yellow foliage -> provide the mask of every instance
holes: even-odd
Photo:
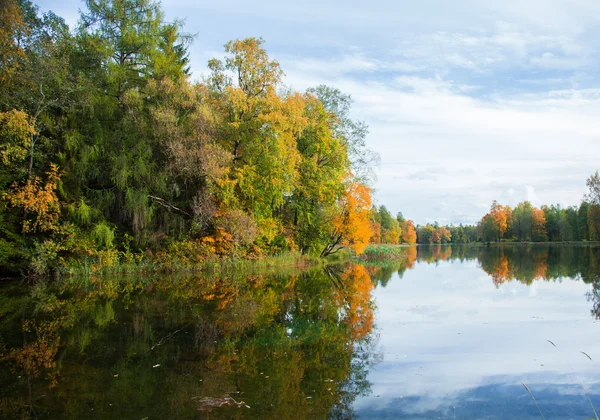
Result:
[[[21,161],[25,159],[31,145],[32,138],[36,133],[36,131],[30,117],[24,112],[16,110],[12,110],[7,112],[0,112],[0,156],[4,165],[8,165],[14,162]]]

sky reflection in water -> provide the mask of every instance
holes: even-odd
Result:
[[[383,361],[371,369],[368,379],[372,382],[372,394],[355,402],[355,409],[361,418],[542,418],[521,382],[527,384],[547,418],[588,418],[595,416],[580,383],[586,388],[595,407],[600,408],[600,366],[587,359],[582,350],[600,363],[600,341],[597,336],[597,324],[588,298],[594,286],[576,278],[564,277],[556,273],[557,265],[570,274],[576,264],[581,264],[589,278],[596,252],[589,249],[579,251],[572,248],[529,247],[524,250],[517,248],[468,250],[462,262],[448,255],[449,247],[430,250],[423,249],[412,269],[396,274],[373,291],[376,305],[375,324],[379,332]],[[525,261],[535,265],[524,275]],[[498,277],[507,260],[511,268]],[[530,286],[509,278],[515,275]],[[545,277],[559,277],[549,281]],[[547,341],[555,342],[557,349]]]

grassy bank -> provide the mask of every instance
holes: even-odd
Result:
[[[369,245],[365,250],[358,258],[359,259],[365,261],[383,261],[403,259],[408,258],[406,253],[408,249],[414,249],[414,246],[406,245],[382,244],[378,244],[376,245]]]
[[[107,258],[98,257],[88,258],[72,261],[60,271],[60,275],[69,277],[97,275],[131,274],[142,273],[201,272],[224,272],[236,270],[264,270],[284,268],[296,268],[313,266],[326,263],[327,260],[302,254],[298,252],[282,252],[274,255],[254,256],[218,256],[214,255],[207,258],[186,258],[179,255],[163,256],[156,258],[150,256],[137,254],[133,258],[123,255],[119,255]]]

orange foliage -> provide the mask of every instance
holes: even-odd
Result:
[[[505,255],[501,255],[498,263],[493,266],[493,270],[491,274],[494,285],[499,285],[510,279],[512,277],[509,266],[509,260]]]
[[[371,206],[371,193],[370,188],[357,182],[352,182],[346,190],[340,204],[342,209],[341,214],[334,218],[333,223],[334,230],[331,236],[333,248],[337,246],[349,246],[354,250],[357,255],[361,254],[367,246],[372,235],[371,225],[369,219],[369,214]]]
[[[365,267],[361,265],[352,265],[351,269],[342,275],[344,286],[337,296],[337,304],[345,309],[345,322],[351,330],[352,340],[358,340],[363,338],[372,331],[373,325],[373,312],[371,304],[371,293],[373,289],[373,285],[369,274]]]
[[[45,185],[41,185],[41,181],[38,177],[34,176],[23,186],[13,185],[12,191],[7,194],[6,198],[13,207],[19,207],[23,209],[27,215],[32,215],[34,216],[23,221],[23,232],[29,233],[34,232],[52,232],[59,229],[60,205],[56,192],[57,184],[60,179],[60,174],[56,165],[51,164],[51,168],[47,173],[47,180]]]
[[[22,327],[24,334],[35,333],[35,339],[25,343],[22,347],[13,349],[3,358],[8,361],[12,362],[14,368],[20,369],[33,378],[37,377],[45,370],[49,371],[48,378],[51,382],[51,386],[56,384],[58,372],[56,368],[56,358],[59,346],[60,338],[57,332],[60,322],[56,321],[43,322],[37,323],[29,321],[24,321]]]
[[[408,244],[415,244],[417,239],[416,230],[414,224],[412,220],[408,220],[403,223],[402,224],[402,242]]]
[[[502,237],[506,231],[508,226],[508,209],[494,201],[491,208],[489,215],[492,217],[498,228],[499,233],[499,237]]]
[[[532,208],[532,236],[533,238],[546,235],[546,220],[543,211],[536,207]]]
[[[370,239],[370,243],[375,244],[377,244],[381,243],[381,224],[373,220],[371,220],[370,225],[371,223],[371,227],[372,235]]]
[[[437,243],[438,244],[450,242],[451,238],[451,233],[447,228],[442,226],[433,230],[432,239],[433,243]]]

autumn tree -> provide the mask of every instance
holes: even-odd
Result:
[[[333,220],[333,225],[330,231],[329,237],[329,241],[321,253],[323,257],[331,254],[337,252],[344,247],[349,247],[353,249],[356,254],[360,254],[366,248],[372,235],[369,220],[369,211],[371,207],[371,202],[370,189],[364,185],[356,181],[349,184],[339,204],[339,209],[338,213]]]
[[[415,244],[417,240],[417,235],[414,224],[412,220],[406,220],[406,221],[402,223],[402,242],[408,244]]]
[[[382,242],[381,233],[381,221],[380,217],[379,212],[376,206],[372,206],[370,213],[370,223],[372,234],[370,241],[371,244],[379,244]]]
[[[224,45],[227,56],[224,61],[214,59],[209,62],[211,73],[208,86],[211,91],[212,105],[221,122],[218,128],[220,144],[232,157],[230,179],[234,193],[231,204],[255,215],[266,237],[272,240],[281,231],[281,220],[277,217],[279,211],[286,203],[286,198],[291,196],[298,182],[301,157],[297,147],[297,140],[307,125],[304,97],[296,93],[278,95],[283,73],[277,61],[270,59],[263,47],[264,41],[255,37],[242,40],[235,40]]]
[[[432,238],[431,239],[433,243],[441,244],[445,244],[450,242],[452,238],[451,237],[451,232],[444,226],[435,226],[432,234]]]
[[[494,201],[490,210],[490,215],[493,219],[497,227],[498,231],[498,238],[502,238],[506,231],[508,227],[508,220],[507,213],[505,207]]]
[[[543,211],[536,207],[532,208],[532,225],[531,240],[539,242],[547,241],[548,237],[546,233],[546,220]]]
[[[481,222],[481,229],[484,240],[488,241],[499,241],[504,235],[508,227],[508,213],[504,206],[500,205],[497,201],[493,201],[492,205],[489,213],[484,216]]]

